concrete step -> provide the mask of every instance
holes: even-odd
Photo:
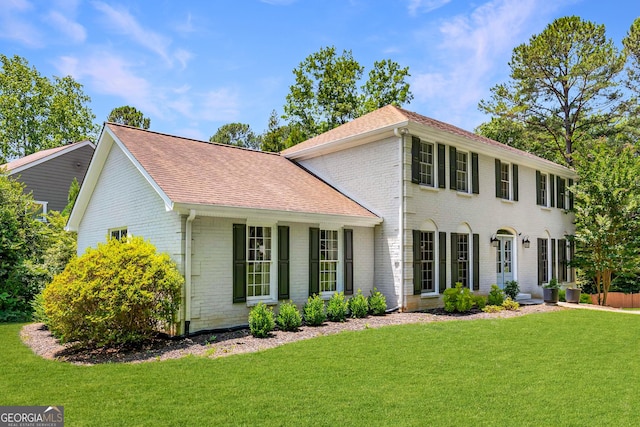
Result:
[[[531,298],[531,294],[527,293],[519,293],[516,297],[516,301],[525,300],[530,300]]]

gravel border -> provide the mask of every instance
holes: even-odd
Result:
[[[532,313],[566,310],[567,308],[548,305],[522,306],[518,311],[503,311],[496,313],[475,312],[465,315],[445,313],[441,308],[424,312],[392,313],[382,316],[371,316],[361,319],[350,319],[342,323],[326,322],[318,327],[303,326],[296,332],[273,331],[268,338],[256,338],[250,335],[248,329],[242,329],[230,332],[194,335],[187,338],[173,339],[158,339],[138,349],[112,348],[96,350],[85,350],[71,344],[60,344],[41,323],[34,323],[23,326],[20,334],[22,341],[36,354],[46,359],[62,361],[82,365],[121,362],[138,363],[180,358],[190,355],[211,358],[225,357],[231,355],[260,351],[300,340],[339,333],[343,331],[353,331],[395,325],[413,323],[423,323],[456,320],[469,320],[516,317]]]

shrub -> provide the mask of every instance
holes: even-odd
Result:
[[[583,304],[592,304],[592,302],[591,295],[583,292],[580,296],[580,303]]]
[[[470,311],[473,308],[474,302],[473,296],[468,288],[464,288],[461,283],[457,282],[455,288],[449,288],[445,290],[443,298],[445,311],[450,312],[456,311],[462,313]]]
[[[322,324],[326,319],[326,314],[324,302],[319,295],[314,295],[311,297],[309,297],[307,302],[303,308],[304,319],[306,324],[312,326],[318,326]]]
[[[487,303],[487,299],[482,295],[473,295],[473,301],[475,306],[479,309],[481,309],[485,307]]]
[[[558,297],[559,301],[564,302],[566,302],[566,290],[564,289],[559,289],[558,292]]]
[[[250,310],[249,317],[249,327],[252,335],[257,338],[266,338],[275,326],[273,308],[268,306],[262,302],[260,302]]]
[[[515,311],[519,309],[520,305],[517,301],[515,301],[509,297],[507,297],[502,304],[502,307],[507,310]]]
[[[482,307],[482,311],[488,313],[496,313],[502,311],[506,310],[505,309],[502,305],[486,305],[483,309]]]
[[[49,321],[46,315],[44,305],[44,297],[43,292],[41,292],[35,296],[31,303],[32,308],[33,312],[32,316],[34,322],[44,323],[46,326],[49,322]]]
[[[356,318],[363,318],[367,316],[369,309],[367,298],[363,295],[361,290],[359,288],[356,295],[352,297],[349,301],[349,308],[351,317]]]
[[[382,316],[386,314],[387,305],[385,296],[375,288],[371,292],[371,293],[368,299],[369,311],[371,315],[378,316]]]
[[[66,268],[44,290],[44,308],[50,330],[64,341],[78,341],[85,346],[104,346],[139,343],[153,337],[158,330],[170,331],[175,324],[184,280],[167,254],[158,254],[153,245],[139,237],[131,237],[123,241],[112,239],[94,249],[88,249],[85,254],[70,261]]]
[[[344,322],[347,316],[348,304],[343,292],[335,292],[331,297],[327,305],[326,311],[328,320],[334,322]]]
[[[504,300],[505,295],[503,290],[499,288],[496,284],[492,284],[494,285],[491,285],[491,290],[488,295],[488,299],[487,303],[488,305],[501,306]]]
[[[518,282],[513,280],[507,282],[504,288],[504,292],[506,296],[512,298],[510,299],[515,300],[520,290],[519,287]]]
[[[297,331],[302,323],[302,318],[300,312],[295,304],[291,301],[281,304],[279,308],[279,312],[277,318],[277,323],[279,328],[284,331]]]

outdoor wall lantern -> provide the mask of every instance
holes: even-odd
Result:
[[[529,237],[528,235],[523,238],[523,244],[524,248],[529,248],[530,246],[530,242]]]
[[[498,247],[499,245],[499,241],[495,233],[491,237],[490,242],[493,247]]]

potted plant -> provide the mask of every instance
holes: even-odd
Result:
[[[552,304],[557,304],[559,299],[558,292],[559,288],[558,283],[556,278],[554,278],[543,286],[543,298],[545,303]]]
[[[574,285],[571,286],[566,289],[566,294],[565,299],[567,303],[572,303],[579,304],[580,300],[581,293],[581,289],[578,287]]]

